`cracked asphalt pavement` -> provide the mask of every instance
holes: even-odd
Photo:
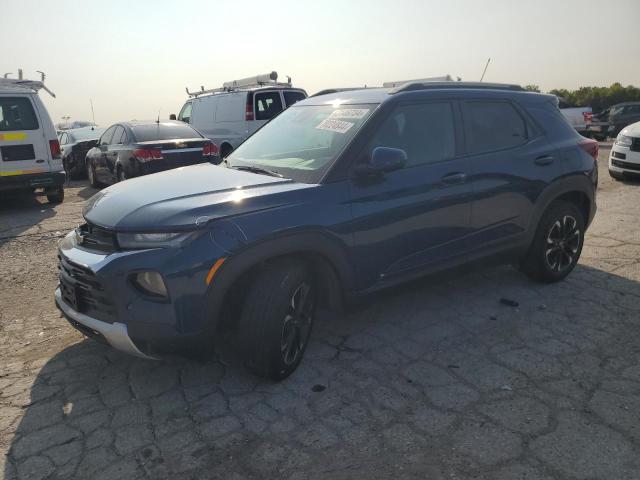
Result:
[[[52,208],[41,200],[4,198],[0,206],[0,447],[3,453],[0,467],[5,479],[269,478],[298,479],[328,478],[461,479],[639,479],[640,467],[640,182],[612,182],[606,171],[607,147],[600,154],[599,212],[588,234],[579,266],[565,282],[540,286],[508,266],[445,275],[417,282],[379,296],[357,312],[343,315],[325,313],[318,321],[303,363],[294,375],[280,384],[267,383],[246,373],[231,343],[220,342],[215,358],[202,362],[176,357],[157,362],[135,359],[82,337],[62,319],[53,304],[57,240],[80,221],[82,202],[94,192],[80,181],[69,186],[66,203]]]

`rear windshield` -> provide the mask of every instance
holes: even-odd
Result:
[[[97,127],[92,129],[90,128],[84,128],[72,131],[66,131],[72,139],[77,142],[80,142],[88,140],[97,140],[102,134],[106,129]]]
[[[29,98],[23,97],[2,97],[0,100],[0,131],[37,130],[39,126],[34,109]]]
[[[201,135],[188,125],[183,123],[180,124],[176,123],[151,123],[153,124],[137,125],[133,126],[132,129],[137,141],[142,142],[158,140],[182,139],[193,138],[201,138]]]

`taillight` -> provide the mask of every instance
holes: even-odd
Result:
[[[583,112],[583,116],[585,123],[591,123],[592,121],[593,113],[591,112]]]
[[[137,149],[133,151],[133,154],[138,160],[143,162],[153,160],[159,160],[163,158],[162,151],[159,149]]]
[[[598,156],[599,150],[599,145],[597,141],[590,139],[586,139],[581,141],[579,145],[580,147],[596,160]]]
[[[251,94],[247,94],[246,106],[245,115],[245,120],[248,121],[252,121],[254,120],[253,99],[253,95]]]
[[[218,147],[215,143],[209,142],[210,143],[205,143],[203,146],[203,153],[202,151],[203,156],[218,156],[219,152],[219,148]]]
[[[58,140],[54,140],[50,140],[49,143],[52,159],[57,159],[61,158],[61,148]]]

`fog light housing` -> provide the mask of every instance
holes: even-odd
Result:
[[[133,280],[134,285],[143,292],[154,296],[166,298],[168,295],[167,289],[164,281],[162,277],[158,272],[149,271],[134,273]]]

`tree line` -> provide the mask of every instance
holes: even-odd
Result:
[[[608,87],[582,87],[576,90],[558,89],[549,90],[549,93],[560,97],[572,106],[579,107],[591,107],[594,112],[599,112],[612,106],[619,103],[633,101],[640,101],[640,88],[633,86],[624,86],[617,82]],[[530,91],[540,92],[538,85],[527,85],[523,88]]]

